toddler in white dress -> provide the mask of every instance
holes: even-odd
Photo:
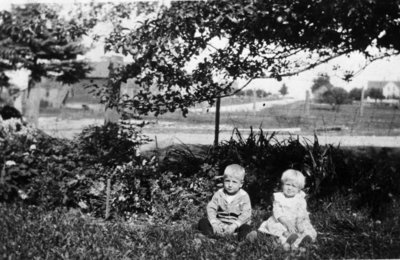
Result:
[[[298,248],[302,241],[315,241],[317,234],[310,221],[305,198],[305,194],[302,190],[305,184],[305,178],[303,174],[297,170],[289,169],[284,172],[281,177],[282,187],[282,191],[274,193],[273,210],[273,215],[267,220],[262,223],[258,230],[261,232],[277,236],[285,249],[285,250]]]

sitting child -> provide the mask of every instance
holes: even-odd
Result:
[[[273,215],[267,220],[262,223],[258,230],[261,232],[277,236],[282,244],[285,250],[294,249],[299,247],[300,243],[308,241],[311,242],[315,241],[317,234],[310,221],[305,198],[305,194],[302,190],[305,184],[305,178],[303,174],[297,170],[289,169],[284,172],[281,177],[282,187],[282,192],[278,192],[274,193],[273,210]]]
[[[251,220],[251,204],[249,196],[242,188],[245,174],[244,168],[236,164],[231,164],[225,168],[223,179],[224,177],[223,187],[216,192],[207,206],[207,218],[204,218],[199,221],[198,226],[199,230],[205,235],[220,234],[218,235],[232,234],[237,231],[239,241],[243,240],[251,230],[251,226],[249,224]]]

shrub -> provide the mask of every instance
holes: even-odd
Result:
[[[136,160],[138,156],[137,151],[140,145],[150,141],[146,136],[141,135],[140,131],[132,124],[126,123],[117,124],[117,123],[108,122],[107,124],[100,126],[90,126],[83,129],[76,140],[80,147],[82,153],[91,158],[94,162],[98,162],[107,168],[113,168],[127,162]]]
[[[393,217],[391,206],[400,195],[399,187],[396,177],[400,165],[395,154],[385,149],[380,152],[371,151],[359,153],[330,145],[320,145],[316,135],[312,141],[292,136],[283,141],[277,141],[275,133],[264,133],[261,129],[257,132],[251,131],[248,137],[244,138],[236,128],[230,140],[222,142],[218,147],[200,146],[185,146],[169,148],[165,157],[159,162],[159,156],[144,156],[136,153],[136,148],[144,139],[137,138],[130,142],[131,133],[120,139],[121,133],[116,125],[88,128],[75,140],[71,141],[52,138],[38,131],[22,127],[19,131],[13,125],[5,127],[3,123],[1,130],[0,151],[3,159],[0,163],[1,174],[0,185],[0,201],[23,201],[28,204],[40,205],[44,208],[53,209],[62,206],[79,208],[96,216],[104,216],[108,180],[110,180],[109,199],[112,217],[136,218],[142,214],[167,222],[190,219],[204,213],[204,207],[216,190],[222,186],[220,177],[228,164],[237,163],[245,167],[247,173],[244,187],[251,197],[253,206],[269,209],[271,205],[271,195],[280,187],[280,177],[283,171],[289,168],[300,170],[306,177],[306,188],[312,208],[317,208],[321,200],[328,199],[337,192],[348,196],[357,208],[369,207],[373,218]]]
[[[393,215],[391,208],[396,198],[400,195],[398,183],[395,178],[400,165],[396,158],[397,154],[384,149],[379,153],[371,151],[364,153],[359,153],[355,151],[330,145],[320,145],[315,134],[313,142],[292,136],[281,142],[275,138],[275,133],[266,134],[261,130],[257,132],[251,131],[248,137],[244,138],[236,128],[230,140],[222,142],[218,147],[196,147],[193,152],[187,147],[171,150],[162,163],[163,170],[186,176],[194,176],[201,173],[210,178],[215,176],[222,175],[224,168],[231,163],[237,163],[245,167],[247,172],[244,188],[248,191],[254,206],[260,206],[267,209],[271,206],[271,195],[280,187],[280,176],[285,169],[291,168],[299,170],[306,176],[306,190],[309,195],[309,200],[314,207],[318,207],[318,202],[322,199],[328,199],[334,194],[338,192],[345,195],[350,194],[351,202],[358,208],[367,206],[371,209],[370,213],[375,218],[382,218]]]

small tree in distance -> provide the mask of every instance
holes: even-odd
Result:
[[[340,105],[344,104],[349,102],[349,96],[348,92],[344,89],[340,87],[333,87],[332,89],[328,90],[322,94],[321,98],[323,103],[327,103],[331,105],[333,110],[339,111]]]
[[[362,88],[353,88],[349,93],[349,98],[352,100],[360,101],[361,99],[362,92]]]
[[[321,89],[323,87],[324,87],[328,90],[330,90],[333,86],[330,81],[330,78],[328,74],[324,73],[320,73],[317,78],[316,77],[313,81],[313,86],[312,84],[311,89],[312,93],[314,93]]]
[[[367,96],[375,100],[376,103],[378,99],[380,100],[384,99],[383,93],[382,89],[374,88],[372,88],[367,91]]]
[[[247,89],[245,92],[246,96],[252,97],[254,94],[252,89]]]
[[[282,96],[284,96],[288,94],[288,89],[286,85],[287,84],[283,84],[280,90],[278,91],[280,92]]]
[[[243,97],[247,95],[246,94],[243,90],[239,90],[241,91],[238,91],[235,95],[239,97]]]
[[[268,93],[266,91],[261,89],[257,89],[256,92],[256,96],[259,98],[267,97],[268,95]]]

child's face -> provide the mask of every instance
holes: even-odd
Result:
[[[230,177],[231,176],[226,176],[224,179],[224,188],[225,192],[229,194],[229,195],[233,195],[237,193],[239,191],[243,184],[242,185],[242,181],[241,181],[236,178]]]
[[[296,182],[292,180],[286,180],[282,185],[283,194],[287,197],[294,197],[300,190]]]

